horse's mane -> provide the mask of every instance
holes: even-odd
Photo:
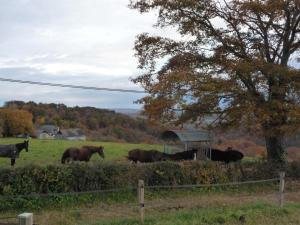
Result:
[[[95,146],[84,145],[86,146],[82,146],[82,148],[87,149],[87,150],[95,152],[95,151],[99,151],[100,149],[104,150],[103,149],[102,145],[101,147]]]

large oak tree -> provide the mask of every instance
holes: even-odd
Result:
[[[300,0],[131,0],[130,7],[144,13],[154,11],[158,14],[157,27],[166,27],[170,26],[176,29],[182,38],[175,40],[168,38],[144,33],[138,36],[135,45],[136,54],[139,60],[139,67],[144,72],[132,81],[142,85],[149,94],[139,101],[144,104],[145,113],[153,119],[163,119],[172,120],[176,119],[174,108],[181,108],[184,112],[179,119],[183,121],[193,120],[197,121],[207,115],[213,114],[219,116],[213,125],[230,128],[242,125],[265,139],[269,159],[284,162],[284,150],[283,141],[286,135],[293,133],[300,127],[300,71],[290,65],[293,59],[299,57],[300,43]]]

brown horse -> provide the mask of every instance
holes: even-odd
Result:
[[[63,165],[65,162],[69,162],[72,158],[73,161],[83,161],[88,162],[93,154],[96,153],[98,153],[104,160],[104,147],[100,146],[101,147],[91,146],[84,146],[81,148],[71,147],[65,150],[62,157],[61,162]]]

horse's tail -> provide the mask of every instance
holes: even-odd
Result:
[[[66,150],[63,154],[61,159],[61,163],[64,164],[65,164],[66,159],[69,157],[69,150]]]

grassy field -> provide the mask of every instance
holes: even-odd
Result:
[[[104,146],[105,152],[105,160],[125,160],[128,151],[135,148],[148,149],[153,149],[162,150],[162,145],[135,144],[121,143],[104,142],[86,141],[79,141],[57,140],[48,140],[30,139],[29,146],[29,150],[27,153],[24,149],[21,153],[19,159],[17,159],[15,166],[22,166],[30,164],[44,165],[47,164],[55,164],[59,163],[62,155],[65,149],[69,147],[80,147],[84,145]],[[23,141],[23,139],[7,138],[0,138],[0,144],[7,144],[18,143]],[[11,161],[7,158],[0,158],[0,166],[9,166]],[[95,154],[92,158],[93,161],[98,160],[100,161],[99,156]]]

